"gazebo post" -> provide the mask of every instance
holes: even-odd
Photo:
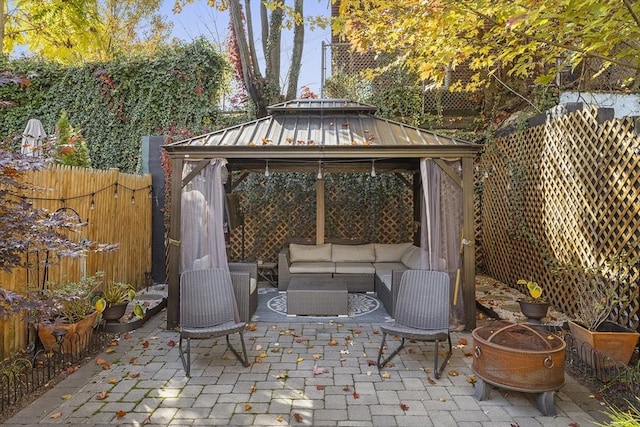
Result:
[[[171,213],[170,224],[167,243],[167,258],[168,270],[167,281],[168,285],[167,306],[167,329],[172,329],[179,325],[179,292],[180,270],[181,232],[181,208],[183,157],[174,157],[171,161],[172,169],[171,192]]]
[[[462,186],[463,196],[463,240],[463,281],[463,292],[465,316],[464,322],[467,330],[473,330],[476,326],[475,282],[475,231],[474,216],[475,212],[474,205],[474,170],[472,157],[462,157],[462,172],[463,182]]]
[[[324,244],[325,234],[325,194],[324,177],[316,179],[316,244],[319,245]]]

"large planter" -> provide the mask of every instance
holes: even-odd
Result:
[[[110,305],[103,310],[102,314],[102,318],[107,322],[117,322],[126,312],[127,307],[129,302],[124,302],[122,303],[114,304]]]
[[[578,344],[585,343],[595,350],[618,362],[625,364],[629,363],[640,334],[622,326],[611,322],[603,322],[597,331],[591,331],[582,325],[573,321],[569,321],[569,327],[571,334]],[[602,366],[607,363],[603,358],[593,357],[589,354],[586,362],[594,367],[598,366]]]
[[[60,351],[65,354],[77,354],[87,349],[93,334],[93,329],[96,323],[98,312],[96,311],[78,322],[70,324],[52,324],[40,323],[38,326],[38,335],[46,351]],[[60,349],[54,333],[55,330],[62,330],[66,331],[62,344],[62,348]]]
[[[545,302],[546,303],[536,302],[529,302],[521,300],[517,302],[519,302],[521,312],[527,317],[527,321],[531,323],[540,324],[542,318],[546,317],[550,304]]]

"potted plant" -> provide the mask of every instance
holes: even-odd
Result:
[[[69,282],[53,284],[48,284],[47,289],[34,293],[29,297],[42,300],[48,300],[51,304],[44,307],[35,307],[34,314],[38,329],[38,335],[46,351],[59,350],[64,353],[78,352],[86,348],[92,337],[93,329],[98,322],[102,307],[94,304],[95,296],[94,288],[96,283],[95,278],[89,277],[76,282]],[[61,337],[62,342],[59,349],[59,342],[56,336]]]
[[[95,304],[102,312],[102,317],[105,321],[110,322],[118,321],[126,312],[129,302],[134,300],[135,296],[135,289],[129,284],[114,281],[109,283],[103,292],[97,299]],[[133,314],[139,318],[144,318],[144,313],[141,304],[134,304]]]
[[[632,259],[625,253],[618,256],[600,266],[581,268],[574,265],[569,265],[560,270],[560,274],[569,274],[579,278],[584,287],[577,289],[575,297],[576,305],[573,320],[568,322],[571,335],[580,344],[585,343],[595,350],[608,357],[623,364],[629,363],[640,334],[610,320],[614,311],[621,313],[638,298],[638,288],[632,281],[632,269],[637,268],[638,258]],[[603,357],[595,358],[591,357],[587,362],[593,366],[598,362],[601,366],[605,362]]]
[[[548,309],[550,305],[542,296],[543,290],[541,286],[536,282],[523,279],[519,279],[516,284],[526,285],[529,295],[526,299],[521,299],[518,301],[520,306],[521,312],[526,316],[529,323],[541,323],[541,319],[547,316]]]

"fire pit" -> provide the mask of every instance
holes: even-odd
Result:
[[[498,321],[489,325],[475,329],[472,333],[474,350],[474,356],[472,367],[478,378],[475,397],[481,401],[489,398],[490,388],[486,383],[499,387],[520,392],[535,393],[538,408],[544,415],[551,416],[556,414],[554,403],[554,392],[564,385],[564,363],[566,343],[559,337],[547,331],[540,325],[512,323],[505,321]]]

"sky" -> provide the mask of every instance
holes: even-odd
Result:
[[[180,14],[174,14],[172,10],[175,0],[164,0],[161,11],[168,21],[173,22],[173,36],[187,42],[199,37],[203,37],[224,47],[228,31],[228,12],[220,12],[208,5],[206,0],[196,0],[191,4],[186,5]],[[330,44],[330,29],[315,29],[311,32],[307,26],[305,30],[305,42],[303,50],[302,64],[298,87],[307,86],[319,96],[321,87],[322,42]],[[291,31],[284,31],[282,38],[282,68],[281,85],[284,86],[293,43],[293,36]],[[304,0],[304,12],[305,16],[319,15],[330,16],[330,0]],[[259,15],[259,5],[258,0],[252,0],[252,14]],[[255,36],[260,37],[260,30],[259,26],[253,30]],[[259,25],[259,16],[255,16],[253,25]],[[329,52],[327,47],[326,56],[327,67],[329,62]],[[259,38],[256,42],[257,47],[262,46]],[[260,67],[263,75],[264,75],[264,67]],[[261,52],[258,57],[262,58]]]

